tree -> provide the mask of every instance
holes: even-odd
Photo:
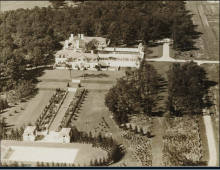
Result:
[[[114,143],[109,153],[108,154],[108,159],[112,161],[114,162],[112,163],[115,163],[119,161],[120,161],[124,154],[122,151],[123,150],[119,147],[121,146],[116,143]]]
[[[20,166],[21,167],[25,167],[24,163],[22,162]]]
[[[94,164],[94,166],[98,166],[98,162],[96,157],[95,159]]]
[[[41,166],[39,162],[37,160],[36,167],[40,167]]]
[[[202,113],[201,110],[204,105],[202,97],[206,94],[205,79],[206,81],[206,73],[204,69],[192,61],[186,63],[181,66],[179,63],[175,63],[172,65],[167,73],[168,77],[168,94],[169,94],[167,102],[166,101],[167,108],[170,112],[170,113],[175,115],[180,116],[183,114],[190,114],[192,115]]]
[[[135,134],[138,134],[138,131],[137,126],[135,126],[134,131]]]
[[[110,89],[108,93],[105,97],[105,104],[113,114],[115,120],[119,125],[123,123],[128,123],[128,118],[127,114],[132,113],[144,113],[147,115],[151,116],[152,112],[152,109],[156,107],[157,103],[158,93],[160,90],[159,86],[160,82],[159,75],[153,66],[153,65],[149,64],[144,60],[140,63],[140,68],[130,71],[126,73],[126,77],[123,77],[117,80],[117,84]]]
[[[92,159],[90,162],[90,166],[94,166]]]
[[[144,128],[140,127],[140,131],[139,134],[143,136],[144,134],[143,129]]]
[[[45,166],[48,167],[50,167],[50,164],[47,162]]]

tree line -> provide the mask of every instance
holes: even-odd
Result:
[[[102,136],[101,131],[97,136],[93,136],[91,132],[87,133],[87,132],[79,132],[75,126],[73,128],[72,126],[71,142],[74,143],[84,143],[88,144],[91,143],[92,145],[92,147],[100,147],[108,152],[107,158],[103,158],[100,164],[96,163],[96,157],[93,163],[92,159],[90,165],[93,166],[106,166],[110,164],[118,162],[124,155],[123,149],[122,148],[112,137],[108,137]]]
[[[113,114],[115,120],[119,125],[123,123],[128,123],[128,114],[133,114],[144,113],[151,116],[152,112],[152,109],[156,107],[157,105],[158,94],[160,90],[159,86],[160,84],[160,77],[153,65],[149,64],[146,60],[141,60],[140,68],[136,69],[127,68],[125,72],[127,75],[117,80],[117,84],[110,89],[108,93],[105,97],[105,104]]]
[[[153,116],[152,109],[157,108],[158,95],[161,91],[161,79],[154,66],[148,63],[144,60],[142,60],[139,68],[131,70],[131,68],[126,68],[125,74],[127,75],[117,80],[117,84],[111,88],[105,97],[105,104],[112,113],[115,120],[118,125],[129,122],[128,117],[129,114],[138,114],[143,113],[149,116]],[[167,87],[168,98],[165,102],[166,109],[170,115],[181,116],[185,114],[194,115],[201,114],[205,105],[203,97],[207,92],[207,84],[206,71],[195,62],[191,61],[183,64],[175,63],[172,64],[167,72],[167,80],[168,78]]]

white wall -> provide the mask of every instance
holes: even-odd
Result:
[[[137,48],[121,48],[115,47],[117,48],[111,47],[107,47],[102,50],[109,51],[114,51],[114,48],[116,51],[120,51],[133,52],[139,52],[139,49]]]

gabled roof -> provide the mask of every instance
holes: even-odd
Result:
[[[32,133],[36,130],[36,126],[27,126],[23,134],[24,135],[26,135]]]

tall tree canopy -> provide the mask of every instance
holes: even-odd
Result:
[[[177,115],[188,114],[196,114],[201,113],[202,105],[203,107],[203,102],[202,98],[203,98],[206,92],[206,88],[204,83],[206,79],[206,74],[205,70],[201,67],[197,65],[198,64],[192,61],[184,64],[185,65],[180,65],[179,63],[175,63],[172,65],[167,73],[168,79],[168,91],[169,97],[168,95],[167,107],[170,112]]]
[[[158,93],[160,89],[159,88],[160,81],[159,80],[159,76],[154,66],[150,64],[143,60],[140,65],[140,68],[132,70],[127,68],[126,72],[126,76],[121,78],[117,80],[117,84],[110,89],[108,93],[105,97],[105,104],[113,114],[115,119],[118,124],[120,124],[128,122],[128,117],[127,115],[132,113],[136,114],[140,113],[144,113],[148,115],[151,115],[153,109],[157,104]]]

